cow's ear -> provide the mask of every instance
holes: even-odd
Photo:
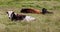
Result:
[[[7,12],[6,12],[7,14],[9,13]]]

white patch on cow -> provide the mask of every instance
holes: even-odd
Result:
[[[8,17],[11,18],[11,13],[12,15],[13,11],[8,11]]]
[[[34,21],[35,19],[35,18],[30,16],[26,16],[24,20],[25,20],[29,22],[30,21]]]

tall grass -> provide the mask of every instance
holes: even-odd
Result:
[[[60,32],[60,0],[0,0],[0,32]],[[48,14],[44,15],[40,14],[32,14],[30,13],[25,15],[28,15],[36,18],[36,21],[27,22],[25,21],[11,21],[8,17],[6,13],[8,10],[12,10],[17,13],[20,13],[20,11],[22,8],[26,8],[24,7],[28,8],[32,8],[39,9],[41,11],[42,8],[47,8],[47,10],[53,12],[53,14]]]

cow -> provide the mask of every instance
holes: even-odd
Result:
[[[23,10],[22,8],[20,12],[23,13],[33,13],[38,14],[42,14],[51,13],[49,14],[53,13],[48,11],[47,10],[46,8],[42,8],[42,10],[40,10],[32,8],[23,8]]]
[[[36,20],[37,19],[31,16],[29,16],[22,14],[17,14],[12,11],[8,11],[6,12],[8,15],[9,19],[13,20],[11,21],[16,20],[21,20],[32,21]]]
[[[40,14],[41,12],[42,11],[32,8],[23,8],[23,10],[22,8],[20,12],[23,13],[31,13]]]

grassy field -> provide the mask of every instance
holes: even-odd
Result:
[[[0,0],[0,32],[60,32],[60,0]],[[22,22],[24,21],[12,21],[9,19],[8,18],[7,14],[6,13],[7,11],[12,10],[17,13],[20,13],[20,11],[22,8],[26,8],[24,7],[29,8],[33,8],[41,10],[43,8],[47,8],[49,12],[50,11],[54,13],[52,14],[48,14],[44,15],[40,14],[33,14],[29,13],[31,14],[25,14],[28,15],[32,16],[36,18],[36,21],[26,22],[27,21]]]

